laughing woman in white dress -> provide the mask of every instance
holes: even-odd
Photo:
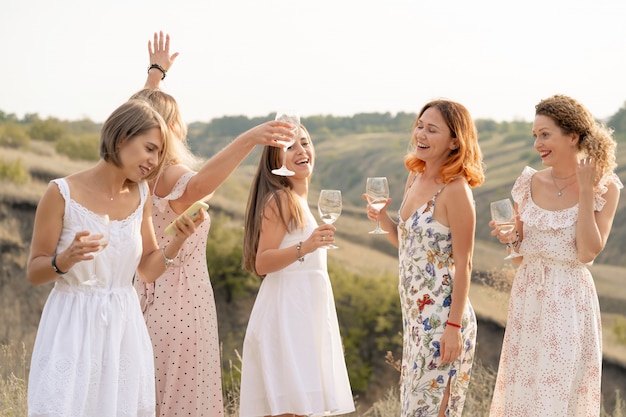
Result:
[[[189,220],[177,223],[177,236],[165,247],[159,248],[154,234],[150,213],[149,191],[145,180],[157,174],[170,141],[167,127],[160,116],[144,101],[132,100],[117,108],[103,125],[100,144],[101,159],[91,168],[51,182],[38,205],[35,220],[27,276],[34,285],[55,283],[44,307],[33,351],[28,386],[28,416],[33,417],[99,417],[151,417],[155,414],[154,369],[151,343],[132,282],[137,270],[141,279],[152,282],[169,266],[186,239],[204,218],[200,217],[195,225]],[[99,239],[108,234],[108,244],[95,256],[101,245]],[[105,213],[111,219],[108,225],[103,219]]]
[[[244,243],[244,267],[263,278],[249,321],[244,340],[240,402],[240,417],[289,415],[308,416],[337,415],[351,412],[355,409],[344,358],[333,294],[326,263],[326,250],[319,247],[334,242],[335,227],[331,225],[318,226],[307,204],[308,189],[314,165],[314,149],[307,131],[301,126],[296,143],[287,150],[287,168],[295,172],[295,176],[283,177],[272,174],[271,170],[281,167],[282,150],[274,147],[265,147],[253,182],[246,212]]]
[[[506,329],[490,413],[491,417],[517,417],[536,416],[559,417],[587,417],[600,415],[601,399],[602,338],[599,304],[593,278],[587,267],[604,248],[612,226],[622,185],[615,172],[615,143],[609,130],[597,123],[589,111],[572,98],[557,94],[538,103],[533,128],[534,146],[546,168],[539,171],[527,166],[515,183],[512,193],[518,212],[517,234],[501,235],[496,227],[492,233],[503,242],[514,246],[523,257],[512,258],[519,264],[511,292]]]

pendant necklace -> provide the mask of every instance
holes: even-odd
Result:
[[[559,187],[556,182],[556,178],[553,174],[552,168],[550,171],[551,177],[555,186],[557,189],[557,196],[561,197],[562,195],[562,191],[566,188],[571,185],[576,181],[572,182],[571,182],[560,188]],[[561,180],[565,180],[570,178],[577,174],[575,173],[567,177],[559,178],[557,179]]]

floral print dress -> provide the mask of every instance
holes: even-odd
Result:
[[[514,185],[512,195],[517,204],[520,217],[524,224],[523,240],[518,251],[525,257],[517,270],[511,292],[506,329],[490,413],[492,417],[525,417],[529,416],[574,417],[600,416],[602,351],[601,342],[601,324],[598,298],[592,276],[586,265],[578,261],[576,249],[576,225],[578,217],[578,205],[563,210],[549,211],[535,205],[531,193],[531,181],[536,170],[527,166]],[[606,202],[602,196],[607,190],[606,184],[613,181],[619,188],[623,187],[618,177],[614,173],[605,178],[594,190],[594,209],[599,212]]]
[[[398,232],[399,240],[399,289],[403,320],[403,344],[401,394],[402,416],[419,417],[437,416],[448,382],[451,390],[446,415],[452,417],[461,417],[469,383],[474,354],[477,328],[475,314],[468,299],[461,324],[463,347],[460,357],[453,362],[440,367],[440,340],[446,326],[451,304],[454,281],[454,265],[450,229],[432,218],[437,197],[444,187],[405,221],[399,216]]]

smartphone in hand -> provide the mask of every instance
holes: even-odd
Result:
[[[174,236],[176,235],[175,225],[178,220],[182,219],[183,215],[187,215],[194,222],[200,214],[199,211],[202,210],[208,210],[209,206],[208,204],[202,201],[197,201],[191,205],[187,210],[165,228],[165,233]]]

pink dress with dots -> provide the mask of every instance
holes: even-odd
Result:
[[[519,208],[520,217],[524,224],[524,236],[519,252],[525,257],[517,270],[511,293],[506,329],[490,413],[490,417],[526,417],[530,416],[571,417],[600,416],[602,354],[600,309],[593,279],[586,265],[578,261],[576,249],[576,225],[578,214],[578,205],[563,210],[551,211],[540,208],[533,202],[531,194],[531,180],[536,170],[527,166],[514,185],[512,195]],[[606,184],[612,182],[622,188],[619,178],[612,173],[595,190],[595,211],[601,211],[606,201],[601,197],[607,191]]]
[[[135,283],[139,293],[144,315],[153,345],[155,362],[157,417],[186,416],[223,416],[223,406],[221,380],[221,368],[216,307],[206,261],[206,245],[211,219],[207,219],[196,229],[196,233],[187,239],[174,262],[154,284]],[[192,171],[181,176],[169,195],[162,198],[153,194],[152,218],[160,246],[167,245],[171,239],[163,230],[178,216],[169,205],[169,201],[179,198],[184,192],[189,181],[196,173]]]

